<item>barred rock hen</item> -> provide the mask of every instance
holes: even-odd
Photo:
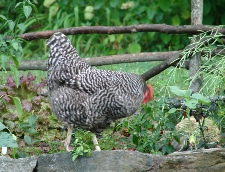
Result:
[[[49,48],[48,73],[47,72],[48,88],[50,102],[53,112],[61,121],[68,125],[68,131],[65,145],[68,151],[71,137],[72,128],[77,127],[88,130],[94,133],[99,133],[109,125],[112,121],[129,116],[136,112],[142,103],[146,103],[152,99],[153,95],[152,87],[149,85],[147,86],[144,80],[140,76],[133,74],[123,72],[103,70],[98,69],[89,65],[83,60],[79,56],[65,35],[57,31],[46,43]],[[93,137],[93,141],[95,145],[98,144],[96,137]]]

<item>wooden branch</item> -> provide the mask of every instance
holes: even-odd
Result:
[[[113,64],[126,63],[136,62],[153,61],[163,61],[168,58],[175,57],[173,56],[177,57],[180,53],[182,51],[173,51],[169,52],[156,52],[133,54],[127,54],[119,55],[107,56],[88,58],[83,58],[87,63],[93,66],[109,65]],[[33,60],[28,60],[26,61],[22,61],[18,69],[19,70],[41,70],[46,71],[47,69],[47,61],[43,60],[31,61]],[[6,70],[11,70],[9,69],[11,68],[7,67]]]
[[[141,77],[146,81],[160,73],[169,67],[174,65],[181,59],[182,55],[180,53],[178,56],[174,56],[170,58],[167,59],[158,65],[155,66],[148,71],[142,74]]]
[[[165,61],[158,66],[151,69],[143,75],[143,79],[147,80],[154,76],[158,74],[167,68],[171,66],[177,66],[178,60],[177,61],[171,64],[171,62],[173,62],[173,59],[179,58],[181,51],[174,51],[170,52],[160,52],[133,54],[116,55],[112,56],[95,57],[91,58],[82,58],[89,64],[93,66],[97,66],[113,64],[124,63],[135,62],[154,61]],[[41,70],[46,71],[47,69],[47,61],[43,60],[39,60],[35,61],[28,60],[26,61],[22,61],[19,67],[19,70]],[[219,54],[220,55],[225,55],[225,50],[218,49],[213,51],[211,55],[214,56]],[[187,60],[182,67],[188,70],[189,68],[189,63]],[[9,65],[6,69],[6,70],[10,70]],[[190,46],[185,47],[190,49]],[[12,64],[12,62],[8,64]]]
[[[38,39],[44,39],[48,38],[56,32],[61,32],[66,35],[88,34],[95,34],[93,33],[100,34],[123,34],[127,33],[148,32],[157,32],[169,34],[185,34],[183,33],[190,34],[197,34],[202,32],[203,31],[209,31],[216,27],[214,26],[206,26],[200,25],[192,26],[188,25],[180,26],[174,26],[163,24],[141,24],[143,25],[123,26],[89,26],[77,27],[67,28],[55,30],[49,30],[36,32],[24,33],[17,36],[21,38],[28,41]],[[225,34],[225,28],[221,27],[217,27],[218,32],[221,33]]]

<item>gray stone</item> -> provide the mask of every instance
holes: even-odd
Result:
[[[176,152],[169,155],[164,162],[160,167],[158,171],[161,172],[167,172],[169,168],[169,172],[175,172],[179,171],[180,172],[187,172],[191,171],[192,172],[225,172],[225,149],[221,148],[212,148],[214,149],[209,149],[194,151]]]
[[[37,157],[31,157],[18,159],[14,159],[3,156],[0,156],[0,172],[30,172],[34,171],[35,168],[37,164]]]
[[[73,162],[70,153],[63,153],[43,156],[39,157],[38,162],[38,166],[37,170],[43,172],[50,172],[54,171],[61,172],[65,171],[66,172],[100,172],[131,172],[148,171],[155,170],[159,168],[159,162],[162,162],[162,157],[133,151],[124,151],[116,150],[114,151],[96,151],[92,153],[91,157],[79,157]]]
[[[32,157],[17,159],[13,159],[5,157],[0,157],[0,172],[18,172],[22,171],[27,172],[83,172],[156,172],[201,172],[225,172],[225,148],[215,148],[206,150],[194,151],[176,152],[166,156],[153,155],[139,152],[135,151],[125,151],[121,150],[94,152],[92,153],[91,157],[80,157],[73,161],[71,156],[68,152],[46,155],[42,155],[38,157]]]

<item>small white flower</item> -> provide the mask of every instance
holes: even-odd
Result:
[[[85,21],[86,20],[91,20],[93,18],[94,14],[92,13],[87,12],[87,13],[84,14]]]
[[[126,1],[128,2],[122,4],[120,8],[124,10],[127,9],[132,8],[134,6],[134,2],[130,1]]]
[[[88,13],[89,11],[89,13],[93,13],[94,11],[94,10],[93,6],[86,6],[85,10],[84,11]]]
[[[94,16],[94,7],[92,6],[86,6],[85,10],[83,11],[85,11],[84,16],[85,20],[91,20]]]

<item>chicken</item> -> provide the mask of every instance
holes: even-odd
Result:
[[[72,129],[78,127],[92,132],[98,134],[112,122],[118,119],[130,116],[138,110],[142,103],[146,103],[153,98],[153,91],[151,85],[146,85],[145,81],[139,76],[134,74],[122,72],[105,70],[101,70],[91,66],[81,59],[72,45],[66,36],[59,32],[57,32],[46,42],[49,49],[48,70],[47,74],[48,88],[48,92],[50,100],[50,104],[53,112],[59,120],[63,121],[68,127],[67,137],[65,142],[66,150],[70,150],[69,144],[70,144]],[[93,141],[97,149],[99,149],[96,137],[93,137]]]

